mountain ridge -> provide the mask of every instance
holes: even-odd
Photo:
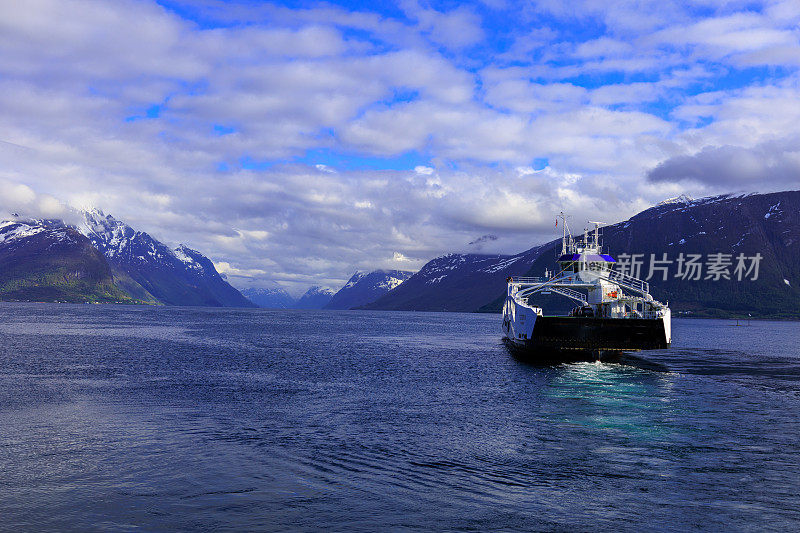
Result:
[[[385,294],[393,290],[414,274],[407,271],[378,269],[371,271],[356,271],[344,286],[335,293],[331,299],[323,308],[327,309],[351,309],[370,303]]]
[[[215,269],[212,262],[200,253],[182,244],[175,249],[171,249],[145,232],[135,230],[127,224],[97,209],[82,211],[83,221],[77,228],[84,233],[113,266],[128,274],[136,283],[162,303],[169,305],[222,306],[235,307],[256,307],[253,303],[226,282]]]
[[[153,304],[250,307],[255,306],[222,278],[210,260],[197,251],[182,244],[173,250],[144,232],[138,231],[97,209],[80,213],[84,220],[77,224],[66,224],[63,220],[14,218],[0,223],[0,257],[3,270],[0,280],[0,298],[8,300],[43,301],[144,303]]]
[[[296,301],[287,291],[279,287],[274,288],[249,288],[239,291],[247,298],[261,308],[274,309],[288,309],[292,308]]]
[[[314,285],[307,290],[295,303],[293,308],[298,309],[322,309],[329,303],[335,292],[330,288]]]
[[[650,279],[651,292],[656,299],[670,301],[677,316],[757,316],[775,318],[800,318],[800,190],[773,193],[726,194],[697,199],[679,197],[648,208],[626,220],[602,228],[604,245],[615,255],[633,253],[660,258],[666,252],[674,267],[681,252],[701,255],[706,262],[712,254],[730,255],[733,262],[740,252],[750,258],[762,253],[760,278],[756,280],[677,280],[672,272],[665,281]],[[491,255],[450,254],[433,259],[396,290],[363,307],[367,309],[481,312],[499,312],[504,298],[506,276],[541,276],[545,270],[554,268],[559,238],[514,255]],[[562,311],[572,304],[560,297],[542,296],[541,303],[546,311]]]
[[[121,288],[115,280],[125,274],[115,273],[104,257],[82,233],[59,220],[37,219],[19,219],[0,222],[0,299],[8,301],[49,301],[56,302],[149,303],[147,297],[137,298]]]

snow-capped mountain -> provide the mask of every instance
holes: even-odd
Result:
[[[410,277],[399,286],[373,302],[362,306],[366,309],[386,309],[432,311],[474,311],[495,298],[498,286],[502,289],[507,275],[527,270],[539,256],[543,248],[539,246],[517,255],[449,254],[431,260],[418,272]]]
[[[181,244],[174,250],[144,232],[135,230],[123,222],[96,209],[83,212],[83,222],[77,227],[107,259],[113,266],[129,275],[135,282],[161,302],[170,305],[254,307],[254,305],[220,276],[209,259],[198,252]]]
[[[682,194],[676,197],[666,199],[656,204],[656,207],[673,204],[688,204],[694,201],[692,198],[684,194]]]
[[[800,190],[765,194],[722,195],[694,200],[685,196],[665,201],[622,222],[601,229],[603,245],[615,257],[624,254],[640,254],[645,263],[638,277],[647,279],[651,256],[662,260],[665,253],[673,268],[665,281],[661,271],[655,272],[649,282],[653,296],[662,301],[669,301],[675,313],[711,316],[745,315],[779,317],[800,317],[800,248]],[[452,254],[434,259],[396,289],[364,308],[372,309],[499,312],[503,302],[507,276],[541,276],[546,269],[552,269],[560,242],[560,238],[513,256],[500,256]],[[712,254],[729,254],[732,260],[741,253],[748,257],[762,254],[758,280],[746,282],[733,279],[709,279],[689,280],[676,277],[678,257],[682,254],[699,254],[705,262]],[[562,312],[560,306],[571,305],[568,300],[555,296],[542,296],[546,312]]]
[[[0,300],[83,302],[118,302],[151,301],[146,297],[134,297],[120,288],[120,283],[129,280],[114,275],[110,266],[101,253],[94,248],[89,240],[74,228],[66,225],[61,220],[28,220],[18,218],[14,220],[0,222]]]
[[[146,265],[156,261],[167,265],[176,266],[176,256],[167,246],[152,238],[147,233],[136,231],[125,223],[97,209],[82,212],[84,220],[78,225],[78,229],[92,241],[93,245],[107,257],[121,263]]]
[[[288,309],[294,307],[296,301],[288,292],[281,288],[276,287],[274,288],[249,288],[239,291],[247,298],[261,308],[280,309]]]
[[[321,309],[329,303],[334,293],[331,289],[318,286],[312,286],[308,291],[299,298],[293,308],[302,309]]]
[[[350,309],[370,303],[397,287],[414,274],[412,272],[393,270],[377,270],[370,272],[356,272],[342,288],[336,293],[325,307],[327,309]]]
[[[47,231],[52,232],[52,236],[59,240],[71,237],[66,230],[66,226],[59,221],[41,220],[7,220],[0,223],[0,244],[11,246],[26,239]]]

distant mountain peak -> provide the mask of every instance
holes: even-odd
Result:
[[[371,303],[395,288],[412,276],[413,272],[394,270],[376,270],[369,272],[357,271],[348,281],[331,299],[325,308],[330,309],[349,309]]]
[[[320,294],[333,295],[335,291],[331,288],[322,286],[314,285],[307,290],[306,294]]]
[[[320,309],[326,306],[330,301],[333,295],[334,291],[329,288],[315,285],[309,288],[296,302],[295,307],[301,309]]]
[[[279,309],[284,309],[294,307],[296,300],[290,296],[286,290],[278,286],[271,287],[254,287],[241,290],[242,294],[246,296],[251,301],[260,307],[264,308]]]
[[[687,195],[682,194],[676,197],[669,198],[657,203],[656,207],[673,204],[684,204],[691,203],[695,200]]]

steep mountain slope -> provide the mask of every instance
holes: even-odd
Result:
[[[278,288],[249,288],[241,291],[244,296],[261,308],[280,309],[287,309],[292,308],[295,304],[295,299],[290,296],[284,289]]]
[[[437,258],[424,265],[421,270],[409,278],[401,285],[372,303],[363,306],[364,309],[383,309],[429,311],[474,311],[493,299],[497,293],[497,288],[504,286],[506,278],[511,274],[527,270],[543,251],[543,247],[536,247],[519,254],[511,256],[501,255],[451,254]]]
[[[640,278],[646,279],[650,274],[651,254],[658,260],[666,259],[667,263],[651,263],[655,268],[649,281],[654,298],[669,302],[675,313],[696,316],[725,316],[800,317],[800,191],[733,196],[729,195],[694,200],[684,197],[665,202],[636,215],[629,220],[602,229],[604,247],[618,260],[625,254],[641,254]],[[553,268],[558,241],[554,240],[514,257],[451,255],[433,259],[403,285],[365,308],[470,311],[500,311],[505,290],[505,278],[509,275],[541,276],[545,270]],[[736,270],[738,254],[743,254],[748,268],[756,254],[761,254],[757,279],[753,280],[753,271],[738,281]],[[707,278],[715,254],[723,254],[721,259],[727,262],[728,279]],[[702,266],[700,279],[686,279],[685,261],[690,254],[699,255]],[[572,304],[554,295],[536,300],[549,312],[560,312]],[[680,258],[684,260],[682,273],[678,270]]]
[[[414,274],[412,272],[393,270],[377,270],[370,272],[356,272],[344,286],[336,293],[325,307],[327,309],[350,309],[370,303],[397,287]]]
[[[254,307],[252,303],[231,286],[219,275],[211,262],[200,253],[182,245],[173,250],[144,232],[136,231],[126,224],[98,210],[84,212],[84,222],[79,228],[116,269],[129,275],[132,280],[161,302],[170,305]]]
[[[317,286],[313,286],[297,300],[293,307],[297,309],[321,309],[329,303],[334,294],[332,290],[330,289]]]
[[[137,299],[132,297],[119,287],[111,267],[102,255],[94,248],[89,240],[75,229],[55,220],[15,220],[0,223],[0,300],[82,302],[111,302],[136,303]],[[139,292],[139,300],[152,301],[151,297],[143,292]]]
[[[800,190],[776,193],[733,196],[728,195],[695,200],[685,198],[656,206],[636,215],[628,221],[604,229],[604,244],[618,255],[623,252],[643,254],[642,278],[648,278],[651,255],[673,261],[667,266],[667,280],[661,271],[654,271],[650,283],[653,297],[669,302],[676,311],[705,316],[751,315],[766,317],[800,317]],[[685,259],[690,254],[700,254],[703,266],[699,280],[679,278],[677,261],[682,253]],[[738,279],[736,270],[739,253],[750,259],[760,253],[757,279],[753,280],[753,273],[741,272],[742,281]],[[725,254],[729,279],[716,279],[709,265],[718,253]],[[754,261],[748,259],[743,266],[750,267]]]
[[[178,258],[185,266],[193,276],[188,277],[189,281],[194,283],[197,288],[208,292],[221,306],[232,307],[255,307],[255,305],[232,286],[219,274],[211,261],[199,252],[181,244],[173,251]]]

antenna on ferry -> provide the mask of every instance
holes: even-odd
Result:
[[[604,224],[603,222],[595,221],[588,221],[589,222],[587,223],[594,224],[595,228],[594,229],[594,244],[597,249],[599,254],[600,245],[599,240],[599,229],[602,224]]]
[[[571,233],[568,227],[567,221],[565,221],[568,217],[562,210],[557,217],[556,226],[560,217],[562,224],[562,255],[567,254],[568,244],[568,234],[571,240]]]

